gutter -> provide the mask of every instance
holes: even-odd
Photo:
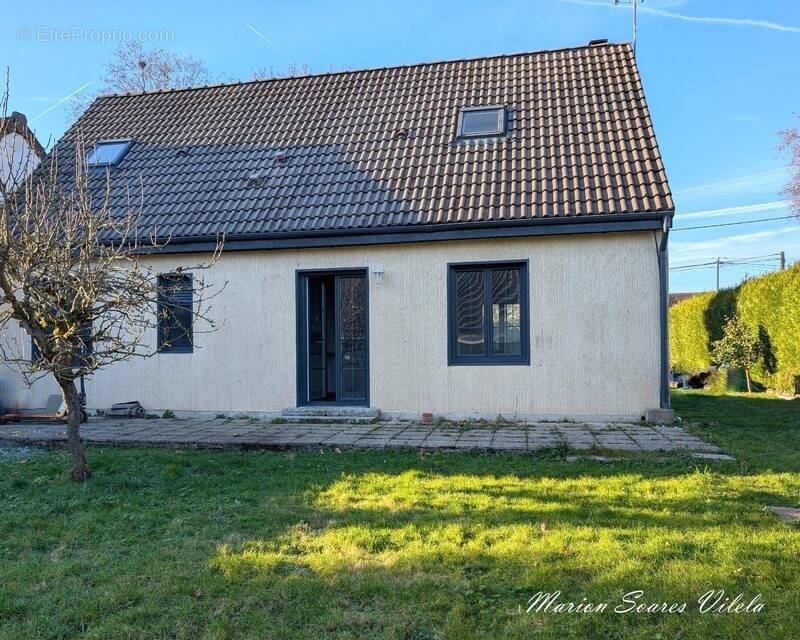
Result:
[[[166,245],[158,247],[137,247],[137,253],[181,253],[213,251],[219,240],[224,239],[224,250],[235,251],[369,245],[490,238],[500,238],[551,235],[560,235],[655,230],[661,229],[664,217],[672,212],[657,212],[644,214],[610,214],[517,220],[367,228],[336,229],[293,232],[234,234],[162,238]]]
[[[662,224],[662,235],[658,244],[658,259],[660,294],[660,356],[661,360],[660,383],[660,409],[670,410],[669,381],[669,357],[668,334],[668,245],[669,231],[672,223],[671,215],[665,215]]]

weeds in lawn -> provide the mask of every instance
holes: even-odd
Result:
[[[449,428],[461,431],[480,430],[490,430],[515,426],[521,423],[508,420],[498,415],[497,419],[492,421],[483,419],[473,419],[453,420],[441,417],[431,424],[439,428]]]
[[[531,455],[536,458],[547,459],[563,459],[569,456],[575,455],[577,453],[576,449],[566,442],[562,441],[552,446],[539,448],[532,451]]]

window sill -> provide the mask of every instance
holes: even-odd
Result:
[[[461,359],[448,359],[448,366],[530,366],[530,360],[527,358],[522,358],[516,357],[514,358],[484,358],[467,360]]]

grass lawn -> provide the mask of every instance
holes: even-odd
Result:
[[[800,635],[800,527],[783,524],[763,509],[766,504],[800,505],[800,402],[687,393],[675,396],[675,406],[697,432],[739,458],[737,464],[705,464],[678,456],[660,460],[637,458],[610,463],[568,463],[557,458],[466,454],[421,455],[414,452],[284,453],[258,452],[233,453],[93,448],[88,453],[97,478],[81,487],[64,479],[69,460],[63,451],[0,457],[0,639],[93,638],[226,638],[511,639],[515,638],[648,639],[789,639]],[[712,589],[724,589],[727,596],[762,594],[765,610],[755,614],[698,614],[697,597]],[[539,590],[562,591],[561,601],[609,602],[609,610],[599,613],[525,613],[526,601]],[[689,603],[686,613],[613,613],[625,592],[644,590],[640,603]]]

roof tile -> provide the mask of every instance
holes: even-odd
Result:
[[[555,216],[579,217],[607,213],[643,213],[671,211],[674,206],[631,48],[626,44],[608,44],[570,49],[147,93],[106,96],[98,98],[58,145],[59,158],[70,158],[79,130],[88,144],[101,139],[131,138],[136,141],[119,165],[111,168],[112,206],[122,209],[143,184],[142,224],[162,236],[187,237],[220,233],[278,234],[291,232],[515,220]],[[455,128],[460,107],[503,103],[508,111],[508,135],[500,140],[458,141]]]

